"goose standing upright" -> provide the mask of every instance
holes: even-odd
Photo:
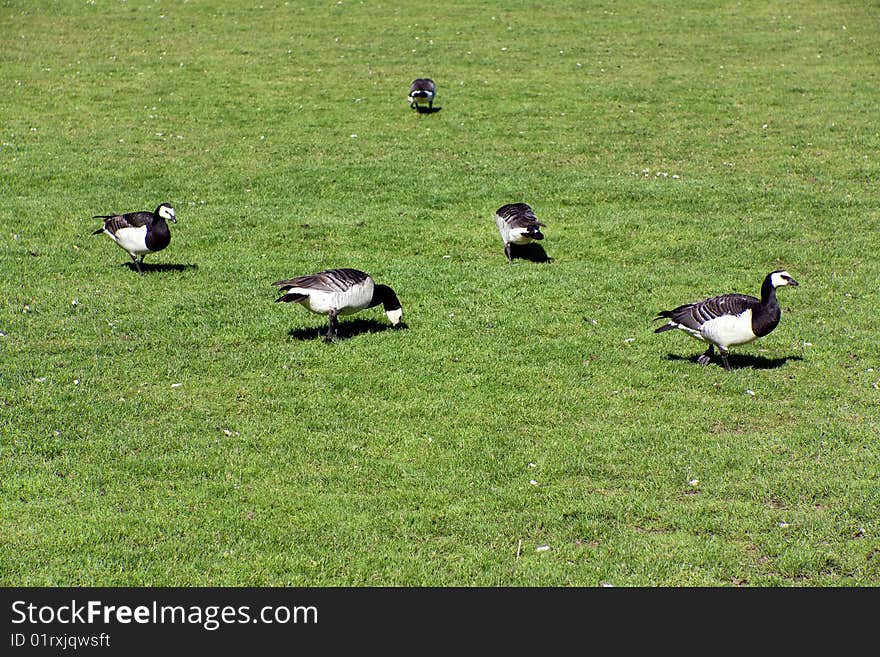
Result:
[[[299,303],[312,312],[328,316],[329,326],[324,341],[331,342],[336,333],[338,324],[337,317],[341,315],[347,315],[382,304],[389,320],[394,328],[402,327],[402,307],[394,290],[386,285],[375,284],[371,276],[362,271],[348,268],[326,270],[315,274],[277,281],[272,284],[286,293],[274,301]]]
[[[781,314],[776,295],[776,288],[784,286],[798,286],[797,282],[785,270],[776,270],[767,275],[762,285],[760,299],[748,295],[732,293],[719,295],[700,301],[679,306],[671,310],[661,311],[655,319],[667,318],[668,323],[654,330],[656,334],[674,329],[682,330],[698,340],[709,343],[708,350],[697,359],[700,364],[707,366],[717,346],[722,359],[724,369],[729,371],[728,355],[730,346],[745,344],[770,333],[779,323]]]
[[[530,206],[525,203],[505,204],[497,210],[495,216],[497,226],[504,244],[504,250],[509,262],[512,263],[511,244],[524,245],[536,240],[541,240],[545,238],[539,228],[546,225],[539,221]]]
[[[411,83],[408,98],[411,108],[416,109],[420,109],[420,105],[427,104],[429,109],[433,108],[433,103],[436,93],[436,86],[433,80],[429,78],[418,78]]]
[[[105,233],[131,256],[139,274],[144,275],[141,265],[146,254],[159,251],[167,247],[170,242],[171,236],[167,220],[177,223],[175,209],[169,203],[161,203],[154,212],[141,211],[122,214],[96,215],[92,217],[104,219],[104,226],[96,230],[92,234]]]

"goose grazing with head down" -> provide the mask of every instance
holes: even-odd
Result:
[[[433,108],[433,103],[436,92],[436,87],[434,81],[429,78],[418,78],[411,83],[408,98],[411,108],[418,109],[422,104],[427,104],[429,109]]]
[[[671,310],[661,311],[655,319],[667,318],[668,323],[656,329],[655,333],[676,329],[680,329],[698,340],[709,343],[708,350],[697,359],[702,366],[708,364],[717,346],[725,369],[729,371],[728,354],[730,346],[745,344],[768,334],[778,325],[781,315],[776,295],[776,288],[784,286],[798,286],[797,282],[786,271],[776,270],[767,275],[762,286],[760,299],[744,294],[724,294],[693,303],[685,304]]]
[[[139,274],[144,275],[141,265],[146,254],[162,250],[170,244],[171,235],[167,220],[176,223],[175,210],[169,203],[162,203],[152,212],[143,211],[114,215],[97,215],[92,217],[104,219],[104,226],[96,230],[92,234],[105,233],[131,256]]]
[[[324,340],[330,343],[337,331],[337,316],[353,314],[361,310],[382,304],[387,316],[394,328],[402,327],[402,307],[393,289],[386,285],[375,284],[372,278],[364,272],[348,268],[327,270],[314,274],[274,282],[285,294],[274,301],[300,303],[312,312],[329,316],[329,327]]]
[[[512,262],[511,244],[524,245],[536,240],[541,240],[545,238],[539,228],[546,225],[537,219],[531,207],[525,203],[515,203],[502,206],[496,211],[495,220],[504,245],[504,250],[509,262]]]

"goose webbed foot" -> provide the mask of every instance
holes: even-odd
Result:
[[[714,354],[714,346],[710,345],[706,351],[701,355],[697,358],[697,362],[703,366],[707,366],[711,361],[711,359]]]

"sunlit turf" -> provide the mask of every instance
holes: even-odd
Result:
[[[457,3],[436,3],[4,2],[0,6],[0,189],[0,583],[7,585],[830,585],[880,585],[880,342],[876,330],[878,254],[877,8],[858,2],[761,3]],[[780,266],[801,282],[779,292],[783,321],[766,339],[731,351],[731,373],[692,361],[705,348],[683,334],[653,334],[657,310],[725,291],[758,295],[762,278]],[[343,340],[322,343],[326,319],[275,301],[273,281],[330,267],[361,268],[398,291],[408,330],[391,331],[380,307],[342,320]],[[153,208],[163,200],[178,209],[170,247],[148,258],[141,278],[91,215]],[[547,226],[542,246],[551,262],[507,261],[492,216],[500,205],[527,201]],[[438,82],[437,113],[416,114],[405,100],[410,81],[423,75]]]

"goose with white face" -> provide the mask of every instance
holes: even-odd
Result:
[[[105,234],[130,255],[139,274],[143,275],[142,263],[145,255],[159,251],[167,247],[171,239],[170,229],[167,222],[177,223],[175,210],[169,203],[162,203],[152,212],[142,211],[119,214],[96,215],[92,218],[99,218],[104,220],[102,228],[95,230],[93,234]]]
[[[768,334],[775,329],[782,317],[776,294],[777,288],[787,286],[799,286],[787,271],[777,270],[768,274],[763,281],[760,299],[747,295],[735,293],[724,294],[708,298],[701,301],[683,304],[671,310],[660,311],[655,319],[665,318],[668,322],[654,331],[659,333],[674,329],[681,330],[696,339],[709,344],[708,350],[697,359],[703,366],[710,362],[716,347],[720,353],[725,371],[730,369],[728,355],[730,347],[749,343]]]
[[[312,312],[328,316],[328,330],[325,336],[325,341],[330,342],[336,336],[338,325],[337,317],[352,314],[381,304],[394,328],[403,328],[402,307],[394,290],[386,285],[375,283],[371,276],[362,271],[348,268],[326,270],[315,274],[277,281],[273,284],[285,293],[275,302],[299,303]]]

